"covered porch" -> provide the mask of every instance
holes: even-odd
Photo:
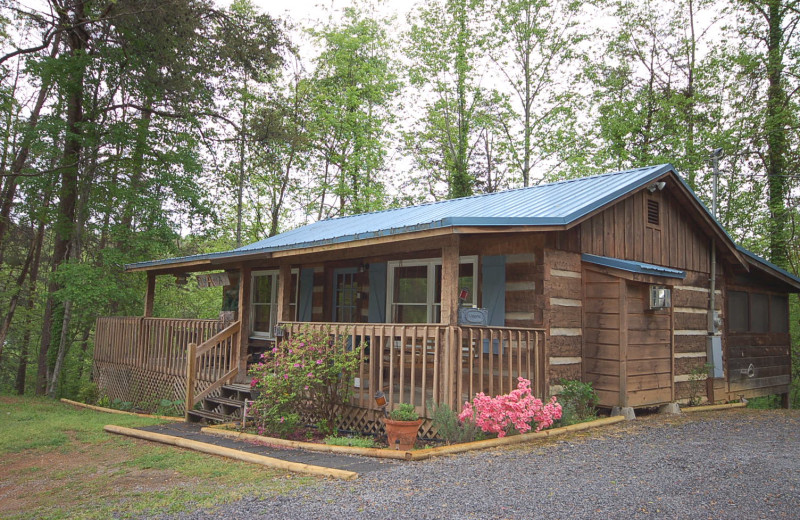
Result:
[[[94,375],[107,396],[135,402],[159,397],[183,402],[188,412],[228,383],[249,383],[247,365],[291,335],[308,326],[345,338],[344,344],[358,351],[360,361],[349,407],[342,411],[341,429],[376,433],[380,428],[374,396],[378,390],[385,392],[391,410],[398,403],[412,403],[422,417],[431,418],[430,403],[445,404],[457,410],[478,392],[496,395],[514,390],[519,376],[530,380],[536,396],[547,396],[546,338],[536,280],[543,241],[510,233],[505,237],[460,236],[449,231],[413,240],[373,240],[359,248],[316,247],[293,253],[283,252],[165,266],[153,265],[128,270],[146,270],[148,279],[143,317],[104,317],[97,321]],[[185,276],[187,272],[206,273],[216,270],[229,300],[232,293],[235,310],[221,313],[220,320],[183,320],[152,317],[156,276]],[[430,433],[431,421],[427,420],[420,431]]]

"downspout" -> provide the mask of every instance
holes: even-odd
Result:
[[[724,378],[724,369],[722,362],[721,338],[717,337],[716,302],[716,281],[717,271],[716,240],[712,237],[711,241],[710,266],[710,291],[707,330],[708,334],[707,355],[707,362],[714,365],[709,376],[709,381],[707,385],[707,395],[711,403],[715,401],[713,378]],[[710,156],[713,166],[712,216],[716,224],[717,212],[717,200],[719,169],[718,164],[723,151],[721,147],[712,152]]]

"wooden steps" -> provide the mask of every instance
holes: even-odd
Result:
[[[189,422],[221,423],[241,421],[242,415],[242,411],[245,405],[245,400],[251,399],[251,390],[249,385],[243,384],[230,384],[221,387],[219,395],[215,395],[206,397],[201,404],[202,408],[188,411],[187,418]]]

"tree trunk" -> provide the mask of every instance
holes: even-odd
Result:
[[[771,261],[782,268],[788,267],[788,246],[785,234],[789,226],[785,202],[787,193],[786,163],[787,143],[786,127],[787,97],[783,82],[783,73],[782,50],[784,43],[783,25],[784,7],[781,0],[769,0],[767,4],[768,22],[768,50],[766,71],[768,83],[765,128],[767,147],[768,201],[771,217],[768,224]]]
[[[58,269],[68,258],[69,246],[74,234],[74,221],[77,196],[78,178],[83,114],[82,109],[84,89],[85,64],[75,62],[69,71],[64,86],[67,103],[66,126],[58,212],[54,228],[54,243],[51,272],[55,274]],[[48,288],[48,296],[42,323],[42,330],[38,361],[36,393],[41,396],[46,393],[48,378],[48,357],[52,339],[53,317],[56,305],[55,293],[61,288],[52,275]],[[83,0],[73,0],[66,9],[59,12],[60,22],[71,29],[66,32],[69,51],[71,58],[79,58],[85,51],[89,36],[82,26],[87,22]]]
[[[30,315],[35,307],[35,297],[44,239],[45,224],[44,219],[40,219],[35,240],[34,253],[32,264],[30,269],[29,286],[26,308]],[[15,387],[18,395],[24,395],[26,383],[28,356],[30,351],[31,333],[31,327],[26,327],[22,343],[19,364],[15,383]],[[50,204],[51,192],[48,190],[44,197],[43,208],[48,208]]]

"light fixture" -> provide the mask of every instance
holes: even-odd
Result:
[[[665,188],[667,182],[661,181],[652,184],[647,187],[647,188],[650,193],[654,193],[656,190],[661,191]]]

